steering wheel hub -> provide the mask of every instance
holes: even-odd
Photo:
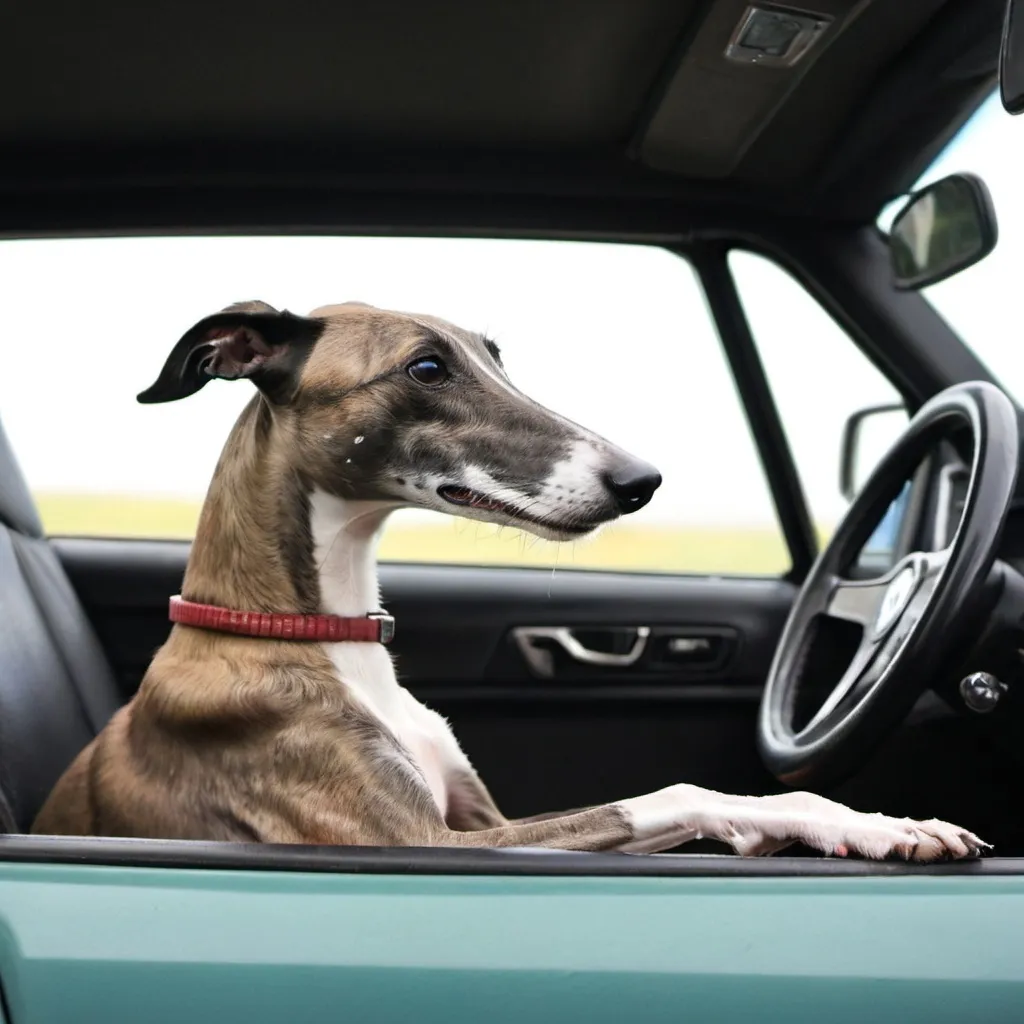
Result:
[[[875,639],[881,639],[904,611],[914,593],[919,577],[912,561],[902,567],[884,590],[876,617],[873,624]]]

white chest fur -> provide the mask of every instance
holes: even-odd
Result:
[[[462,755],[445,721],[438,715],[420,703],[405,689],[398,684],[389,654],[381,645],[360,643],[324,644],[340,682],[399,742],[423,777],[443,817],[447,811],[447,778],[452,759],[452,747]]]
[[[324,645],[341,685],[347,688],[400,743],[424,778],[443,816],[447,810],[447,780],[454,770],[469,765],[444,719],[424,706],[399,684],[388,651],[380,644],[347,642]],[[380,607],[375,554],[378,535],[392,506],[383,503],[348,502],[315,490],[310,497],[310,524],[324,612],[344,616],[362,616]]]

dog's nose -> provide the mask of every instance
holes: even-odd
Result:
[[[622,514],[628,514],[639,510],[649,502],[662,481],[661,475],[653,466],[638,460],[624,461],[604,475],[605,482],[615,499]]]

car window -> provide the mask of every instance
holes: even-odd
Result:
[[[849,335],[797,280],[772,260],[747,251],[730,252],[730,266],[781,418],[820,541],[828,541],[850,502],[841,494],[839,477],[841,444],[845,423],[853,413],[868,407],[902,403],[898,391],[853,342]],[[876,439],[866,430],[867,456],[876,463],[906,425],[906,418],[884,421],[892,436]]]
[[[973,115],[915,186],[915,190],[955,172],[971,172],[982,178],[990,190],[998,223],[998,242],[993,252],[979,263],[921,292],[1016,399],[1024,399],[1024,341],[1017,325],[1020,319],[1019,286],[1024,257],[1024,192],[1021,188],[1021,170],[1024,165],[1024,120],[1006,114],[995,92]],[[878,221],[886,229],[905,199],[886,207]]]
[[[329,302],[356,299],[384,307],[430,313],[496,338],[511,378],[524,392],[658,466],[666,481],[649,506],[582,543],[552,544],[509,530],[412,509],[394,514],[381,544],[382,558],[418,561],[725,573],[776,573],[790,565],[760,463],[699,285],[688,262],[655,247],[565,242],[322,237],[318,238],[174,238],[11,241],[0,243],[0,274],[5,284],[5,369],[0,381],[0,412],[51,534],[165,537],[191,537],[201,500],[232,422],[252,393],[250,384],[216,382],[182,402],[140,406],[133,396],[151,384],[174,343],[195,321],[235,301],[257,299],[301,313]]]

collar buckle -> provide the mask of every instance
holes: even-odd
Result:
[[[395,635],[395,618],[383,610],[367,614],[367,619],[379,622],[379,642],[386,645],[392,641]]]

